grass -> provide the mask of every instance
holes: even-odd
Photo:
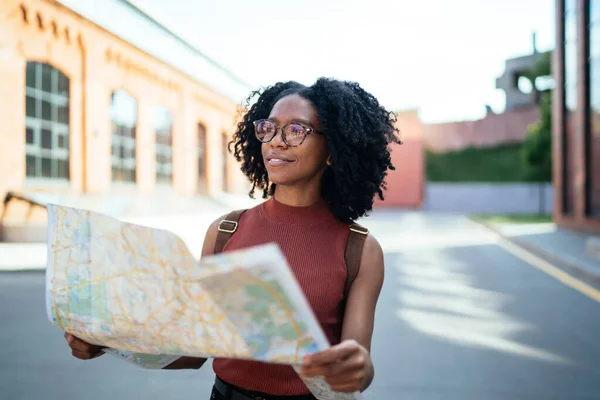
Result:
[[[428,182],[490,182],[494,183],[521,182],[525,180],[524,164],[521,155],[523,144],[511,144],[489,148],[480,149],[468,148],[460,151],[445,153],[436,153],[428,151],[426,155],[426,170]]]
[[[521,224],[544,223],[549,223],[553,222],[552,215],[550,214],[519,214],[497,215],[481,214],[477,214],[472,216],[475,218],[489,223],[508,224]]]

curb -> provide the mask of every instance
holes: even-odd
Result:
[[[504,234],[492,224],[488,223],[477,218],[469,216],[469,220],[491,231],[505,240],[523,249],[568,272],[595,285],[600,285],[600,271],[592,271],[587,267],[550,252],[541,249],[515,237],[508,236]]]

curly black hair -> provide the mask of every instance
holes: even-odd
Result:
[[[389,151],[389,143],[402,143],[397,136],[396,116],[381,106],[375,97],[364,90],[358,83],[326,78],[321,78],[309,87],[293,81],[277,83],[266,88],[252,92],[246,101],[245,112],[229,145],[229,151],[234,144],[234,155],[237,161],[242,161],[241,171],[248,177],[252,184],[252,188],[249,194],[253,198],[256,188],[263,189],[263,198],[274,195],[275,184],[270,183],[261,152],[261,142],[255,139],[253,121],[267,118],[277,101],[289,95],[296,94],[310,101],[317,109],[331,157],[331,166],[325,171],[322,182],[322,195],[337,219],[344,222],[351,222],[371,211],[376,194],[383,201],[386,187],[385,179],[388,169],[394,170]]]

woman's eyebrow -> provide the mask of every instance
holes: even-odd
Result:
[[[301,118],[293,118],[289,120],[288,123],[298,123],[302,124],[307,125],[314,128],[313,124],[308,120]],[[268,119],[274,122],[279,125],[281,123],[280,122],[277,118],[273,117],[269,117]]]
[[[295,118],[294,120],[293,118],[291,122],[294,122],[302,124],[309,125],[311,127],[313,127],[313,125],[310,121],[300,118]]]

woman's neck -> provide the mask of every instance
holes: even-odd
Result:
[[[282,186],[277,185],[274,196],[275,200],[280,203],[291,206],[300,207],[304,207],[312,205],[322,200],[320,190],[302,187]]]

